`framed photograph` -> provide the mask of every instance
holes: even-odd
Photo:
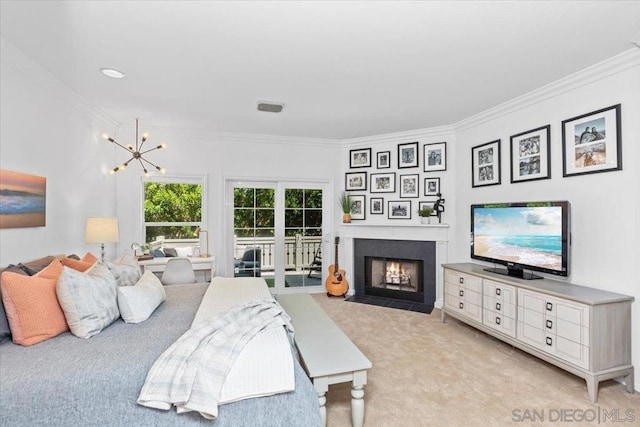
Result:
[[[564,177],[594,173],[622,170],[621,103],[613,106],[562,121],[563,171]]]
[[[501,184],[500,171],[500,166],[501,162],[500,153],[500,140],[490,142],[472,148],[472,187],[477,187],[495,185]]]
[[[423,161],[424,167],[424,172],[442,171],[446,171],[446,142],[442,142],[438,143],[425,144],[423,148],[424,157]]]
[[[372,197],[371,199],[370,197],[370,214],[373,215],[384,214],[384,199],[375,197],[377,198]]]
[[[367,172],[351,172],[345,174],[345,191],[361,191],[367,189]]]
[[[377,155],[377,168],[380,169],[390,168],[390,151],[385,151],[383,152],[378,152]]]
[[[365,220],[365,211],[366,195],[351,195],[351,220]]]
[[[405,201],[388,201],[388,219],[411,219],[411,200]]]
[[[418,142],[411,142],[413,143],[398,144],[398,168],[410,168],[419,166],[418,153]]]
[[[510,159],[511,173],[511,183],[523,182],[528,181],[546,179],[550,179],[550,124],[542,127],[511,136],[511,155]]]
[[[432,196],[437,197],[437,194],[440,193],[440,178],[434,177],[436,178],[425,178],[424,181],[424,196]]]
[[[350,150],[350,168],[354,168],[371,167],[371,147],[366,149],[360,149]]]
[[[0,214],[0,229],[10,228],[46,227],[46,177],[34,175],[4,169],[0,169],[0,189],[2,189],[2,193],[0,205],[2,208],[2,214]]]
[[[400,175],[400,198],[415,198],[419,197],[419,174],[412,174],[410,175]]]
[[[419,204],[418,210],[421,210],[425,208],[429,208],[433,210],[431,216],[437,216],[437,214],[434,209],[435,201],[420,201]]]
[[[389,173],[379,173],[370,175],[371,179],[371,183],[370,190],[371,193],[392,193],[396,191],[395,179],[396,175],[394,171]]]

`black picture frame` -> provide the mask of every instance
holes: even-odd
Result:
[[[391,167],[391,162],[390,151],[385,151],[381,152],[377,152],[377,169],[386,169]]]
[[[400,191],[400,198],[419,198],[419,182],[420,174],[409,174],[407,175],[400,175],[400,181],[399,185]]]
[[[563,178],[573,176],[622,170],[622,142],[621,119],[621,103],[585,114],[562,121]]]
[[[370,193],[394,193],[396,190],[396,172],[389,172],[387,173],[374,173],[370,174],[371,183],[370,184]]]
[[[501,140],[500,139],[472,147],[472,187],[474,188],[501,184],[501,163],[500,146]]]
[[[431,197],[437,197],[438,193],[440,193],[440,177],[424,177],[424,196]]]
[[[367,191],[367,172],[362,172],[351,172],[345,173],[345,191]]]
[[[350,161],[349,166],[351,169],[358,168],[371,167],[371,148],[365,148],[363,149],[354,149],[350,150]]]
[[[388,219],[411,219],[411,200],[399,200],[397,201],[388,201]]]
[[[418,204],[418,210],[423,210],[421,209],[429,207],[428,208],[432,209],[432,212],[430,216],[437,216],[437,213],[434,208],[436,201],[420,201]]]
[[[409,143],[398,144],[398,169],[418,167],[419,165],[418,142],[413,142]]]
[[[370,206],[369,213],[372,215],[383,215],[384,213],[384,198],[380,197],[371,197],[370,200]]]
[[[510,161],[511,183],[515,183],[547,179],[551,178],[550,134],[550,125],[546,125],[541,127],[517,134],[510,137]]]
[[[366,220],[366,195],[350,195],[351,203],[351,220]]]
[[[424,172],[446,171],[447,158],[446,153],[446,142],[441,142],[435,143],[424,144],[423,149],[423,162],[424,166],[423,168]]]

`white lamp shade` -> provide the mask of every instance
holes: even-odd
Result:
[[[116,217],[88,217],[86,225],[86,243],[114,243],[119,241],[118,225]]]

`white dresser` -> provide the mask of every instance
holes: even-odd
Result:
[[[599,382],[610,379],[624,377],[627,391],[633,394],[634,380],[634,370],[631,364],[631,305],[633,297],[548,279],[536,280],[525,280],[496,274],[484,270],[482,266],[470,263],[444,264],[444,303],[442,313],[442,322],[449,315],[586,380],[590,402],[596,403]]]

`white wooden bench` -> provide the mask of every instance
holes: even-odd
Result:
[[[295,343],[301,358],[303,366],[311,379],[318,394],[320,408],[323,421],[326,426],[326,394],[329,385],[352,381],[351,397],[352,419],[352,426],[357,427],[362,426],[364,421],[364,385],[366,384],[367,370],[373,367],[371,363],[320,307],[309,294],[301,294],[276,295],[277,300],[291,317],[295,332]]]

